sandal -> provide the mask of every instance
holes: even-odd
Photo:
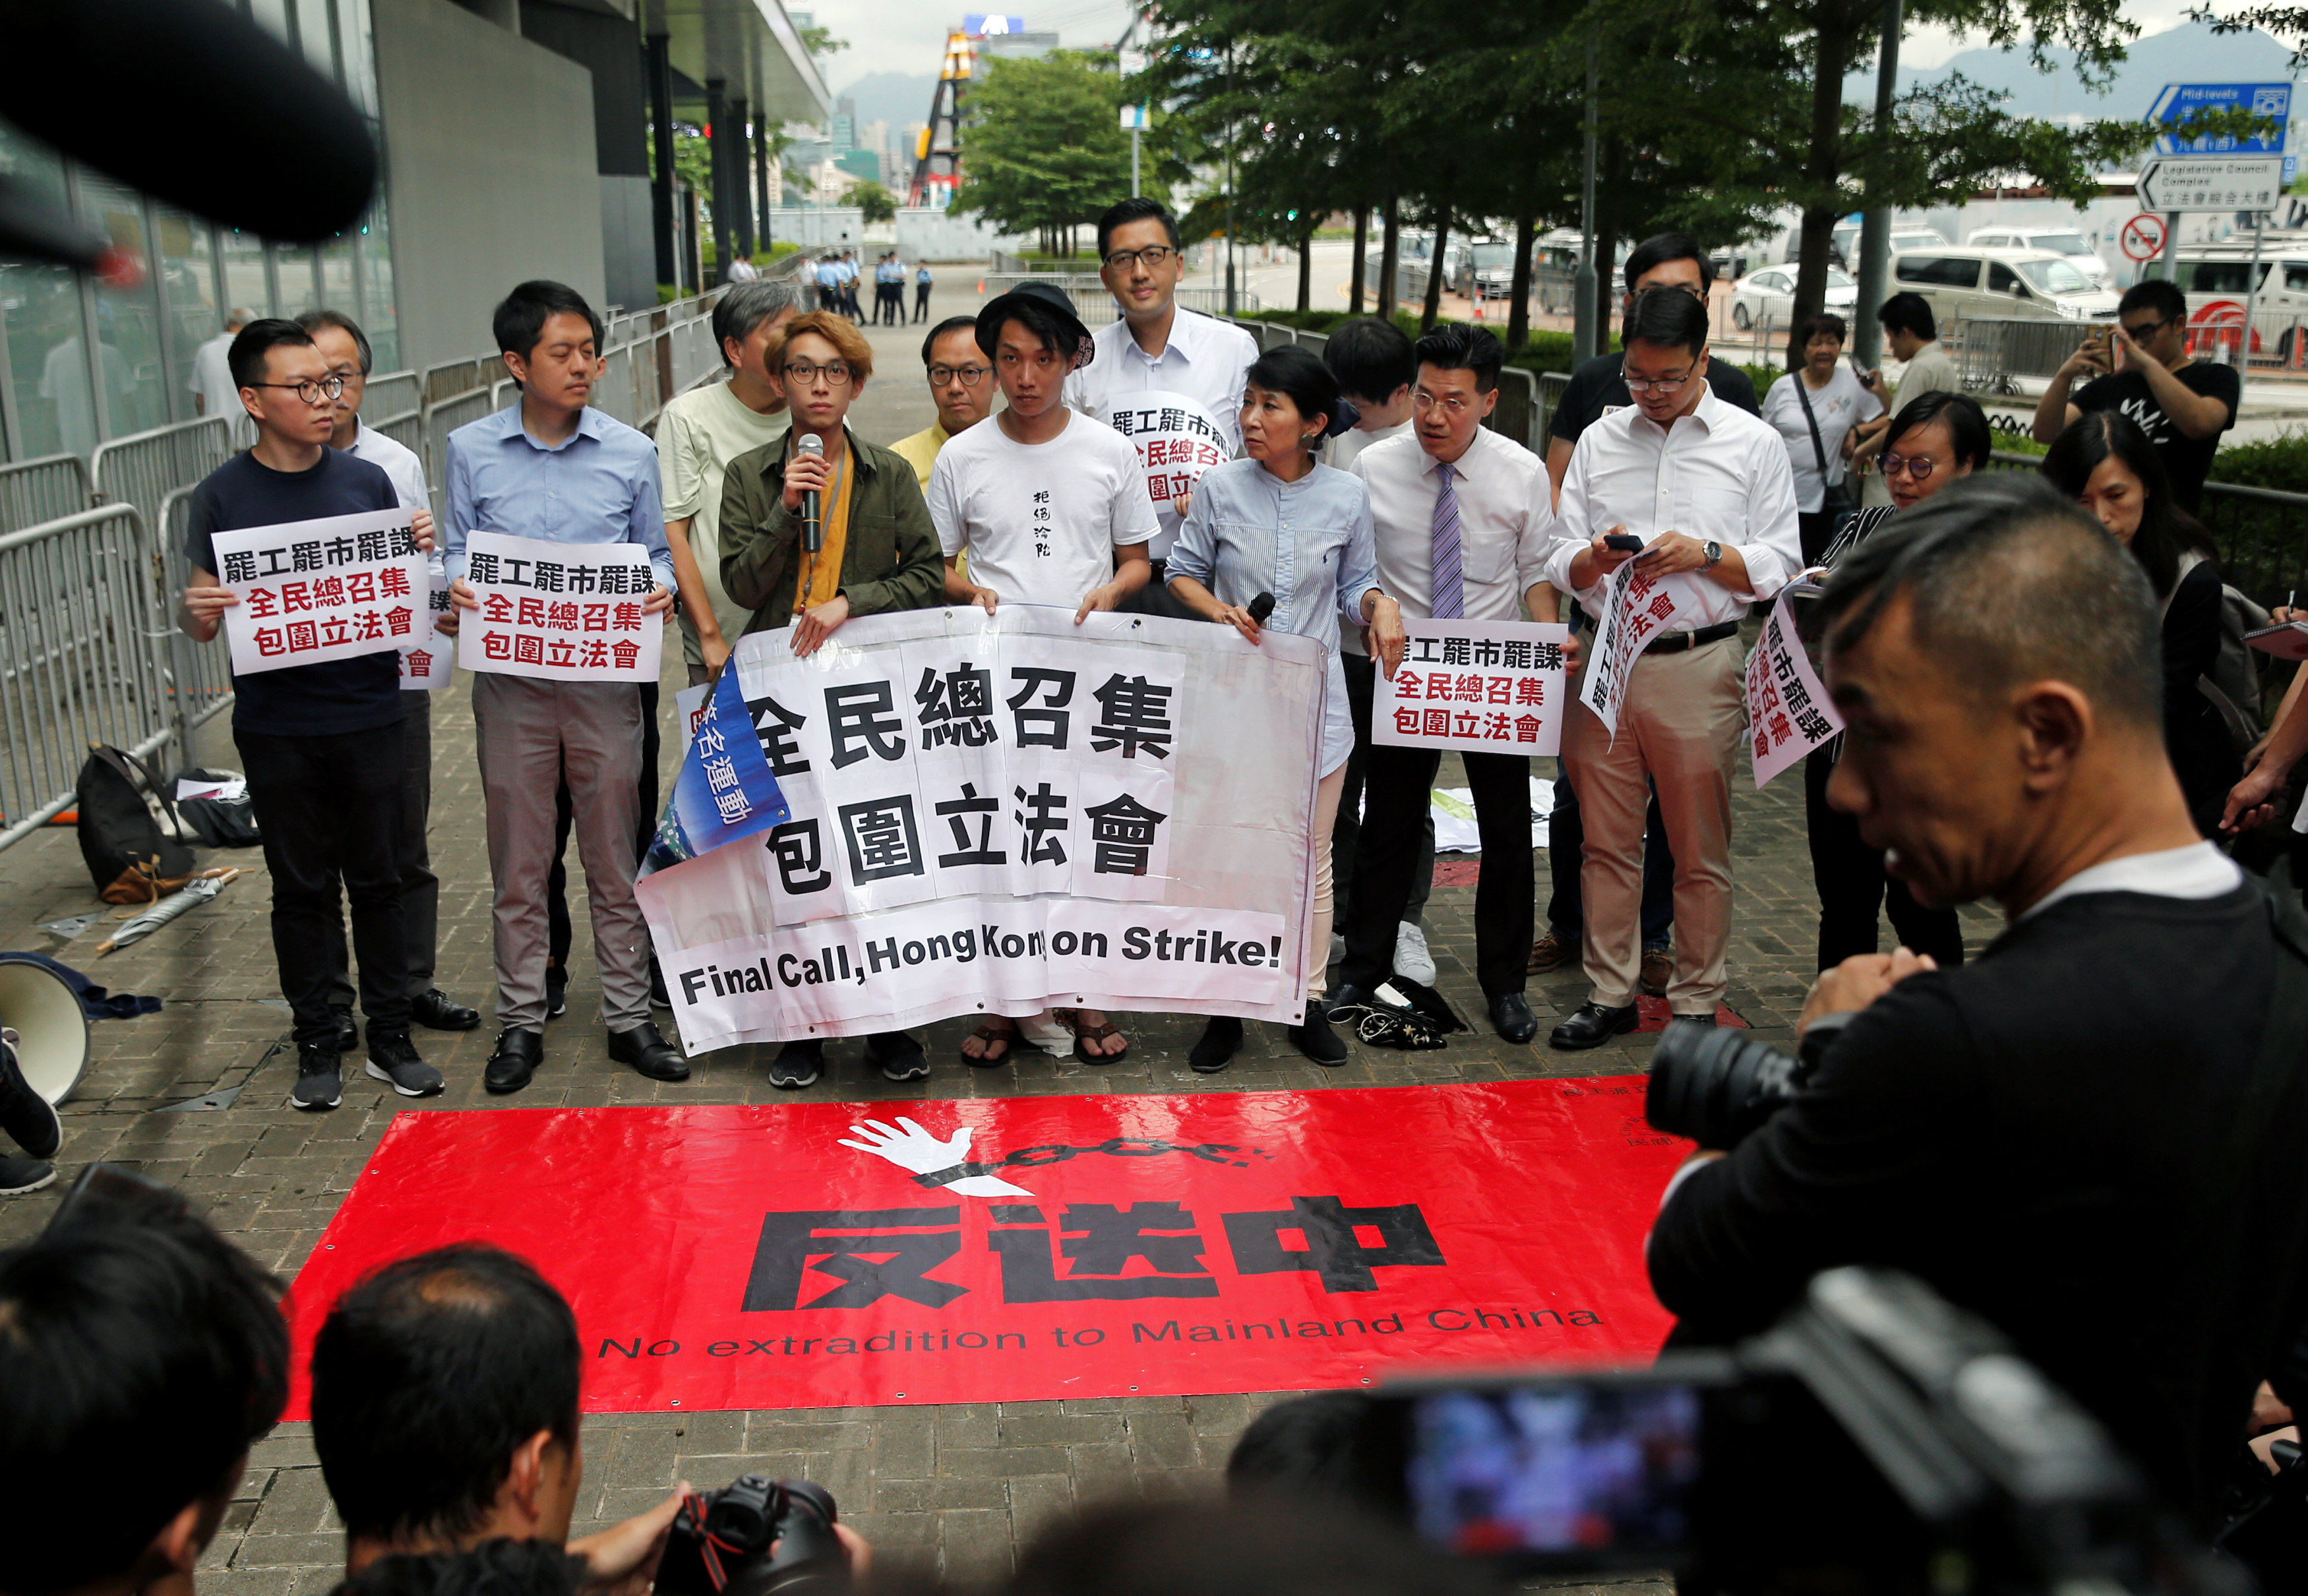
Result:
[[[976,1039],[986,1044],[1001,1043],[1003,1050],[999,1053],[988,1053],[974,1056],[958,1049],[959,1055],[966,1065],[975,1068],[993,1068],[1009,1061],[1012,1051],[1022,1038],[1015,1024],[1006,1017],[996,1016],[977,1025],[966,1039]]]
[[[1107,1020],[1090,1026],[1083,1024],[1078,1011],[1068,1011],[1066,1021],[1074,1036],[1073,1056],[1079,1061],[1089,1066],[1103,1066],[1118,1062],[1129,1056],[1126,1038],[1123,1049],[1110,1053],[1092,1054],[1084,1048],[1085,1040],[1095,1040],[1102,1043],[1121,1037],[1120,1028]]]

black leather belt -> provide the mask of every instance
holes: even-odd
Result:
[[[1643,649],[1644,654],[1671,654],[1706,645],[1735,635],[1738,630],[1738,622],[1723,622],[1690,631],[1669,633],[1656,639]]]

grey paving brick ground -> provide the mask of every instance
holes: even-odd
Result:
[[[455,1037],[419,1034],[426,1055],[449,1077],[448,1092],[415,1108],[356,1074],[336,1113],[303,1116],[285,1106],[293,1071],[266,922],[267,881],[256,853],[231,855],[251,871],[215,902],[129,949],[99,959],[99,927],[65,941],[38,925],[97,907],[70,830],[52,828],[0,854],[0,948],[41,951],[83,968],[108,987],[165,997],[163,1014],[98,1025],[94,1068],[66,1108],[65,1173],[103,1158],[181,1185],[263,1264],[293,1276],[395,1112],[624,1103],[767,1103],[786,1098],[765,1081],[766,1048],[737,1048],[701,1058],[687,1085],[654,1085],[607,1062],[592,1015],[598,997],[581,913],[569,1016],[551,1026],[547,1064],[530,1090],[511,1100],[487,1097],[479,1080],[494,1027]],[[586,1482],[580,1533],[639,1510],[684,1478],[707,1487],[749,1469],[820,1480],[888,1558],[969,1583],[999,1577],[1038,1527],[1074,1506],[1119,1497],[1165,1497],[1216,1490],[1228,1448],[1270,1394],[906,1408],[598,1416],[585,1421]],[[1587,1054],[1550,1053],[1544,1030],[1585,996],[1572,969],[1532,981],[1541,1045],[1510,1048],[1484,1029],[1427,1055],[1357,1050],[1345,1068],[1319,1070],[1259,1025],[1230,1072],[1193,1075],[1184,1061],[1200,1022],[1152,1015],[1126,1017],[1133,1048],[1123,1064],[1096,1068],[1029,1051],[1000,1069],[967,1070],[954,1058],[963,1022],[931,1026],[932,1077],[893,1088],[843,1045],[811,1099],[1309,1089],[1641,1071],[1650,1039],[1628,1038]],[[1815,914],[1797,782],[1792,777],[1759,794],[1743,785],[1735,802],[1737,893],[1729,1001],[1766,1038],[1784,1040],[1809,980]],[[287,1425],[264,1443],[202,1576],[208,1596],[280,1596],[327,1589],[340,1568],[340,1541],[305,1427]],[[487,874],[468,694],[461,682],[435,705],[433,857],[444,880],[439,981],[460,999],[490,1008]],[[1442,990],[1472,1018],[1482,1013],[1474,977],[1470,885],[1434,892],[1429,926]],[[881,337],[891,399],[878,407],[869,435],[894,437],[924,419],[896,390],[913,380],[916,333]],[[55,1191],[0,1204],[0,1245],[31,1234],[54,1209]],[[163,1111],[169,1104],[237,1085],[241,1096],[224,1112]],[[202,762],[237,765],[222,719],[204,729]],[[1974,946],[1992,933],[1988,920],[1972,916]]]

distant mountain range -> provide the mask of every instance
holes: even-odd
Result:
[[[2088,91],[2073,69],[2074,52],[2057,48],[2048,54],[2058,68],[2051,73],[2037,72],[2024,48],[2007,51],[1984,47],[1967,50],[1933,67],[1899,72],[1902,90],[1959,73],[1970,81],[2011,94],[2005,107],[2015,114],[2046,118],[2135,119],[2146,115],[2161,86],[2173,82],[2278,82],[2291,78],[2289,47],[2261,31],[2218,36],[2208,24],[2193,22],[2133,40],[2106,93]],[[1872,106],[1874,90],[1873,68],[1847,80],[1847,100]],[[2297,114],[2308,115],[2308,104],[2302,104]]]
[[[835,90],[835,98],[853,99],[859,124],[880,120],[888,122],[894,141],[904,127],[926,121],[939,81],[934,73],[910,74],[886,72],[866,74]]]

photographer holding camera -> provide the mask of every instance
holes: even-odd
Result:
[[[1799,1020],[1804,1061],[1793,1065],[1730,1032],[1669,1035],[1653,1066],[1652,1120],[1702,1143],[1668,1188],[1648,1250],[1656,1293],[1682,1319],[1671,1345],[1725,1342],[1764,1328],[1821,1269],[1857,1262],[1908,1269],[2009,1334],[2019,1351],[2098,1416],[2175,1504],[2208,1516],[2264,1377],[2295,1408],[2308,1396],[2308,1367],[2293,1353],[2308,1322],[2308,925],[2196,834],[2163,744],[2157,605],[2135,561],[2042,482],[1980,476],[1899,517],[1841,562],[1813,618],[1847,741],[1827,795],[1926,905],[1994,899],[2010,923],[1975,964],[1945,972],[1907,950],[1850,957],[1819,977]]]
[[[331,1310],[315,1340],[312,1358],[313,1437],[330,1492],[347,1532],[348,1577],[357,1577],[384,1556],[461,1550],[495,1539],[566,1542],[582,1477],[579,1401],[582,1358],[574,1316],[564,1297],[525,1260],[491,1246],[462,1243],[388,1264],[349,1290]],[[642,1596],[656,1579],[661,1596],[674,1596],[673,1583],[659,1576],[669,1543],[685,1532],[694,1497],[685,1481],[660,1505],[568,1546],[589,1567],[588,1592]],[[845,1525],[831,1524],[855,1572],[862,1574],[871,1556],[866,1543]]]

